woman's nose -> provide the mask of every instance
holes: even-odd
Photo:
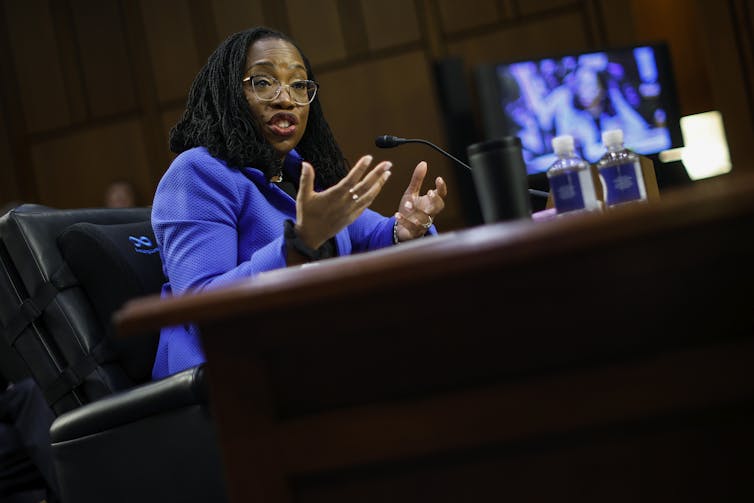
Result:
[[[280,91],[275,101],[281,103],[289,103],[295,105],[294,101],[293,101],[289,85],[281,85]]]

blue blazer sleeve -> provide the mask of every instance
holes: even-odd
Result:
[[[253,212],[274,211],[264,205],[253,207],[254,200],[258,204],[265,200],[259,193],[255,199],[248,188],[256,186],[239,171],[230,169],[201,149],[193,149],[178,156],[160,181],[155,194],[152,211],[152,223],[159,246],[164,268],[173,294],[213,288],[268,270],[285,267],[282,230],[277,217],[268,228],[262,223],[258,229],[248,228],[249,222],[265,222],[264,214],[254,215],[253,219],[243,218]]]

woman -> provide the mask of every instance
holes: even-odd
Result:
[[[261,272],[320,259],[381,248],[436,232],[432,220],[443,208],[448,189],[442,177],[435,179],[435,188],[420,196],[420,189],[428,168],[425,162],[418,163],[395,215],[388,218],[368,209],[390,176],[391,163],[384,161],[372,166],[372,156],[364,155],[350,170],[324,117],[317,95],[318,87],[308,61],[290,37],[262,26],[232,35],[218,47],[192,83],[184,116],[170,132],[170,149],[178,154],[157,187],[152,210],[152,221],[168,281],[163,288],[163,297],[214,288]],[[157,379],[201,363],[205,360],[195,325],[166,327],[162,330],[152,377]]]

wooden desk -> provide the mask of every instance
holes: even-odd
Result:
[[[147,298],[133,301],[117,314],[116,323],[122,335],[143,333],[156,327],[190,320],[200,324],[209,365],[211,399],[222,444],[230,494],[233,502],[576,501],[754,501],[754,314],[752,292],[754,281],[754,179],[730,177],[665,195],[658,203],[551,221],[503,223],[453,232],[376,252],[270,272],[223,290],[166,300]]]

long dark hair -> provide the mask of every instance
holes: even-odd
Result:
[[[180,120],[170,131],[169,142],[171,151],[179,153],[197,146],[205,146],[212,155],[225,161],[232,169],[248,166],[263,170],[268,177],[274,173],[278,154],[258,130],[245,97],[241,81],[245,70],[247,53],[252,44],[261,39],[279,39],[291,43],[299,52],[305,65],[308,79],[316,81],[309,61],[295,42],[284,33],[265,27],[255,27],[232,35],[220,44],[197,75],[190,88],[186,108]],[[328,187],[338,182],[348,171],[347,164],[326,120],[318,96],[310,105],[307,127],[296,149],[303,158],[315,166],[316,182],[320,187]]]

